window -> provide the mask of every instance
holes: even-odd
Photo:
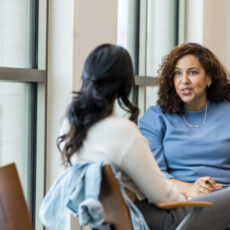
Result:
[[[45,98],[46,74],[46,0],[31,0],[33,1],[23,0],[19,1],[15,0],[9,1],[1,1],[0,4],[0,166],[15,162],[20,178],[24,193],[31,215],[34,225],[38,226],[36,220],[36,205],[42,197],[44,186],[43,178],[44,170],[45,122]]]
[[[185,0],[138,0],[128,1],[118,0],[118,43],[128,49],[132,57],[136,75],[136,84],[138,89],[138,93],[136,101],[140,109],[140,118],[148,107],[155,104],[157,100],[158,82],[157,70],[159,69],[162,58],[175,46],[184,41],[184,18]]]

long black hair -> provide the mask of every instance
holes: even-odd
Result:
[[[79,92],[73,92],[74,96],[67,110],[67,114],[66,115],[70,126],[68,132],[57,138],[58,147],[62,154],[63,162],[71,165],[70,157],[81,147],[89,129],[91,126],[100,120],[112,114],[115,100],[116,98],[120,106],[126,111],[130,113],[130,120],[135,121],[138,115],[139,109],[135,105],[130,102],[129,97],[131,90],[134,89],[134,72],[130,56],[127,50],[119,46],[108,44],[103,44],[94,49],[87,58],[84,65],[82,76],[83,83]],[[64,147],[60,148],[62,141]]]

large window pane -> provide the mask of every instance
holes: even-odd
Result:
[[[155,105],[157,101],[158,97],[158,86],[153,86],[155,87],[149,86],[147,86],[146,89],[146,109],[151,106]]]
[[[30,108],[31,88],[30,84],[22,83],[14,83],[0,82],[0,166],[5,165],[10,163],[15,162],[18,170],[22,185],[25,196],[28,202],[30,198],[30,163],[31,159],[30,146],[31,141],[30,138],[30,128],[31,115]]]
[[[177,1],[167,0],[148,0],[148,6],[147,25],[148,23],[147,30],[147,58],[146,62],[147,68],[147,76],[157,76],[157,71],[161,62],[162,58],[177,44]]]
[[[184,24],[185,0],[118,0],[118,43],[127,48],[131,54],[135,68],[135,72],[137,76],[136,80],[138,82],[138,106],[141,112],[139,116],[142,116],[147,108],[152,105],[156,104],[157,99],[158,83],[157,76],[158,78],[158,70],[161,64],[163,57],[169,53],[171,49],[179,43],[182,43],[184,39]]]
[[[32,95],[31,83],[7,82],[1,81],[0,84],[0,140],[0,165],[4,165],[15,161],[17,167],[25,196],[29,207],[32,208],[32,193],[30,179],[32,173],[31,168],[32,166],[30,158],[33,154],[30,147],[33,141],[29,138],[34,135],[31,132],[31,113],[32,109],[31,105]],[[35,61],[34,50],[36,50],[35,43],[35,1],[27,0],[0,0],[0,67],[17,68],[32,68]]]
[[[32,41],[33,31],[32,27],[34,22],[33,17],[32,5],[34,1],[28,0],[1,0],[0,3],[0,67],[12,67],[31,68],[33,61],[31,57],[32,53]]]
[[[0,166],[13,162],[15,162],[17,167],[25,196],[31,215],[34,226],[34,229],[42,229],[42,226],[38,220],[38,208],[42,200],[44,191],[45,155],[45,132],[46,68],[46,46],[47,38],[46,34],[47,22],[47,9],[48,1],[44,0],[0,0],[0,96]]]
[[[137,50],[136,48],[138,39],[137,34],[138,36],[137,32],[139,31],[138,25],[139,21],[138,23],[139,17],[138,19],[139,12],[138,5],[138,0],[118,0],[118,34],[117,41],[118,45],[120,45],[126,48],[129,52],[131,56],[135,70],[136,71],[137,70],[136,65],[136,60],[138,59],[137,54]]]

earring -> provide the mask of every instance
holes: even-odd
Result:
[[[208,84],[207,87],[210,88],[210,85],[212,84]]]

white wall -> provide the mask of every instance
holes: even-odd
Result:
[[[117,44],[117,0],[75,0],[74,12],[74,49],[73,68],[74,70],[73,87],[74,90],[78,90],[81,84],[80,78],[81,76],[84,61],[91,50],[100,44],[105,43],[110,43]]]
[[[46,150],[47,154],[46,161],[46,185],[48,189],[61,170],[60,155],[56,146],[56,139],[58,135],[60,127],[61,118],[64,114],[66,106],[71,97],[73,69],[73,63],[72,59],[73,55],[73,36],[74,0],[62,1],[64,0],[49,0],[49,11],[48,42],[48,71],[47,104],[47,146]]]
[[[58,135],[62,118],[68,103],[70,102],[72,90],[79,90],[81,82],[80,78],[84,61],[89,52],[98,45],[105,42],[110,43],[116,43],[117,39],[117,0],[69,0],[65,1],[61,0],[49,0],[49,15],[48,38],[48,68],[47,109],[47,146],[46,150],[47,154],[46,159],[46,191],[58,175],[63,169],[60,160],[60,155],[56,146],[56,139]],[[68,221],[68,229],[79,229],[74,222]]]
[[[211,49],[219,58],[229,71],[230,71],[230,15],[229,13],[230,9],[230,1],[228,0],[204,0],[204,29],[203,44]]]
[[[230,16],[229,12],[230,8],[230,0],[186,0],[186,18],[185,41],[188,42],[197,42],[207,47],[217,55],[221,62],[225,65],[228,70],[230,70]]]

